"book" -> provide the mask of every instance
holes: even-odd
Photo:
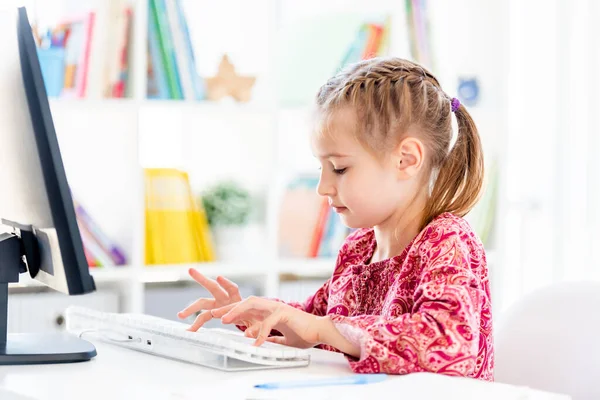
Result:
[[[368,22],[361,25],[357,31],[356,35],[349,45],[340,63],[337,68],[338,71],[350,64],[360,61],[383,55],[387,53],[390,18],[386,17],[385,22]]]
[[[182,33],[185,41],[186,50],[188,55],[187,59],[189,64],[188,67],[192,80],[192,84],[195,96],[195,100],[204,100],[206,97],[206,86],[203,78],[201,78],[197,71],[196,55],[195,54],[192,42],[190,30],[185,15],[185,11],[181,0],[175,0],[180,24],[180,29],[182,29]]]
[[[87,77],[88,73],[91,48],[91,41],[95,18],[95,14],[92,12],[88,12],[84,17],[82,23],[82,41],[80,51],[80,57],[78,64],[76,78],[76,83],[77,97],[81,98],[85,97],[87,88]]]
[[[106,97],[121,98],[125,97],[128,69],[128,54],[129,38],[131,33],[131,29],[133,13],[131,7],[124,7],[119,14],[119,18],[117,23],[116,36],[116,45],[113,49],[112,61],[110,63],[110,75],[107,87],[108,93]]]
[[[318,177],[301,175],[296,177],[288,182],[284,191],[279,207],[278,229],[277,236],[279,258],[299,258],[332,257],[336,256],[339,248],[350,231],[341,221],[338,215],[333,212],[326,199],[316,194],[316,187],[318,183]]]
[[[147,97],[153,99],[166,99],[170,98],[170,94],[166,75],[166,71],[162,59],[157,28],[153,17],[149,12],[148,17],[148,80]]]
[[[181,0],[150,0],[149,8],[148,39],[149,62],[147,94],[149,98],[199,100],[204,100],[206,96],[206,84],[204,79],[200,77],[197,71],[196,59],[185,12]],[[163,93],[163,79],[166,81],[167,94]]]
[[[64,18],[57,26],[51,27],[45,35],[39,37],[37,41],[39,58],[47,91],[53,97],[85,98],[122,97],[126,95],[129,68],[130,36],[133,12],[127,0],[112,0],[110,1],[96,2],[88,11]],[[73,6],[77,10],[86,9],[86,6]],[[58,59],[59,54],[63,60]]]
[[[151,168],[145,170],[145,228],[146,236],[145,240],[146,248],[145,259],[146,265],[194,263],[214,260],[214,252],[208,231],[205,216],[193,197],[191,193],[188,174],[184,171],[167,168]]]
[[[74,199],[74,207],[77,221],[84,248],[84,252],[89,266],[101,267],[102,266],[112,266],[125,265],[127,261],[126,255],[122,249],[106,235],[100,226],[77,199]]]
[[[321,197],[321,206],[318,215],[309,249],[307,256],[313,258],[318,256],[320,248],[322,244],[323,237],[326,226],[331,209],[328,204],[327,199]]]
[[[149,12],[151,13],[153,22],[157,26],[158,40],[162,62],[165,68],[169,91],[170,99],[183,99],[183,94],[178,69],[173,40],[170,29],[167,15],[166,0],[150,0],[150,8]]]
[[[173,50],[176,61],[176,66],[184,99],[189,100],[195,99],[196,96],[192,74],[196,72],[189,69],[193,67],[189,53],[179,15],[178,7],[175,0],[164,0],[165,2],[167,17],[168,22],[173,44]]]
[[[90,57],[85,96],[91,98],[113,97],[113,86],[117,79],[117,72],[122,68],[123,48],[129,53],[130,47],[129,42],[130,38],[127,33],[126,20],[131,25],[132,13],[128,0],[112,0],[108,1],[95,1],[93,10],[95,17],[90,46]],[[126,45],[122,44],[124,40],[128,41]]]

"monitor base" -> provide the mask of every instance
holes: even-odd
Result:
[[[33,333],[23,333],[21,334],[9,334],[5,346],[0,347],[0,365],[46,364],[79,362],[89,360],[97,355],[94,345],[87,341],[79,338],[71,334],[63,333],[45,333],[41,334]]]

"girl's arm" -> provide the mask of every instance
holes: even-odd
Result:
[[[472,272],[469,248],[458,234],[452,234],[441,243],[430,248],[422,259],[429,260],[423,271],[414,295],[414,305],[411,312],[392,318],[370,315],[351,317],[336,315],[328,316],[337,330],[323,329],[323,342],[347,353],[351,367],[355,372],[370,373],[381,372],[399,374],[424,371],[445,373],[452,375],[470,375],[475,369],[479,350],[492,347],[480,345],[480,340],[491,340],[491,322],[487,334],[480,335],[480,320],[482,316],[491,321],[489,295],[486,288]]]

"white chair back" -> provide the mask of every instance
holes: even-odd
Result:
[[[570,395],[575,400],[600,399],[600,282],[565,282],[537,290],[519,301],[500,318],[495,330],[495,381],[523,386]]]

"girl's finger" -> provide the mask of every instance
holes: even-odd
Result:
[[[237,303],[229,304],[229,305],[218,308],[212,310],[212,316],[216,318],[220,318],[234,308],[240,304],[239,302]]]
[[[269,336],[272,329],[280,320],[280,312],[274,312],[265,319],[259,326],[259,331],[256,337],[255,346],[259,346],[263,344]]]
[[[217,276],[217,282],[228,294],[230,302],[238,302],[242,300],[239,290],[238,285],[233,282],[222,276]]]
[[[177,314],[179,318],[186,318],[196,312],[203,310],[212,309],[215,307],[216,303],[214,299],[201,298],[195,301],[188,306]]]
[[[257,333],[260,329],[260,323],[256,324],[253,325],[245,330],[244,334],[246,337],[255,338],[256,340],[257,334]]]
[[[273,343],[284,345],[287,345],[287,339],[284,337],[286,336],[271,336],[267,338],[266,341]]]
[[[210,292],[217,301],[222,303],[228,301],[229,296],[225,290],[215,281],[206,277],[194,268],[190,268],[188,272],[191,277],[198,283]]]
[[[228,324],[238,319],[244,319],[240,317],[249,311],[272,311],[273,306],[269,300],[264,299],[256,297],[250,297],[243,301],[238,303],[228,312],[222,315],[221,319],[223,323]]]
[[[197,316],[194,322],[187,330],[190,331],[195,332],[199,329],[207,322],[213,318],[210,311],[204,311]]]

